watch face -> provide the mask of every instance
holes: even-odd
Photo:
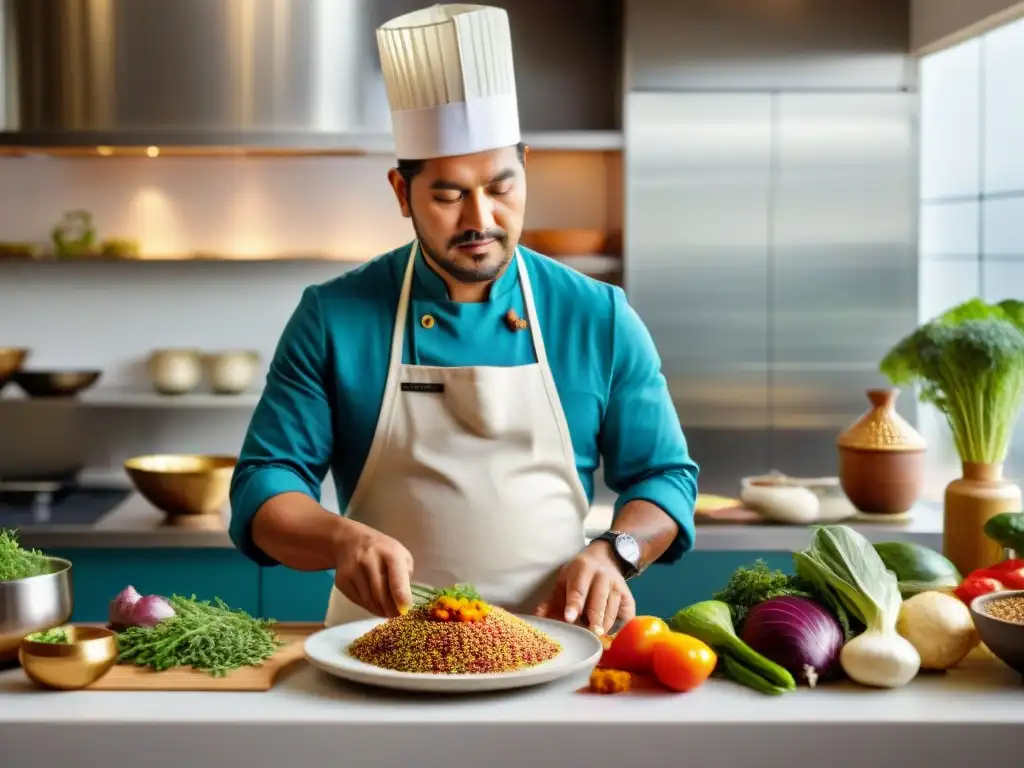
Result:
[[[620,534],[615,541],[615,548],[620,557],[621,557],[632,565],[636,566],[640,558],[640,549],[639,544],[635,538],[628,534]]]

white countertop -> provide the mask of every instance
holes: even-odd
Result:
[[[0,673],[0,739],[3,768],[52,764],[148,766],[274,766],[289,765],[457,767],[492,768],[559,765],[602,766],[792,766],[798,763],[832,768],[924,765],[935,768],[981,765],[995,758],[1012,765],[1024,744],[1024,686],[1019,675],[980,651],[949,674],[923,674],[902,690],[872,690],[847,682],[772,698],[727,681],[713,680],[692,693],[643,692],[606,696],[579,693],[586,676],[521,691],[465,697],[415,696],[352,686],[301,663],[285,674],[273,690],[263,693],[117,692],[52,692],[35,689],[19,668]]]
[[[155,548],[178,547],[201,548],[234,548],[227,532],[229,513],[226,508],[222,514],[222,529],[196,530],[165,525],[162,514],[137,493],[133,493],[126,501],[91,526],[27,526],[19,530],[19,538],[24,545],[40,548]],[[811,527],[766,523],[762,524],[698,524],[695,547],[696,551],[768,551],[791,552],[805,548],[811,541]],[[872,541],[912,541],[937,550],[942,549],[942,512],[938,506],[923,504],[914,508],[907,518],[885,522],[866,521],[853,519],[841,522],[854,527]],[[586,536],[592,538],[607,530],[612,522],[613,504],[605,499],[598,498],[585,522]]]

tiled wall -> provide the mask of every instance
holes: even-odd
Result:
[[[1009,297],[1024,298],[1024,18],[973,39],[922,59],[921,65],[920,312],[922,321],[957,303],[977,295],[991,302]],[[957,460],[946,431],[933,409],[924,409],[921,419],[935,449],[934,457],[951,477],[958,473]],[[1008,470],[1012,475],[1024,476],[1024,425],[1018,426]]]
[[[147,255],[207,250],[243,255],[307,252],[360,258],[376,255],[410,240],[412,228],[400,215],[386,177],[389,157],[357,158],[201,159],[190,158],[0,159],[0,241],[46,241],[52,226],[68,208],[91,210],[101,237],[137,237]],[[27,346],[33,350],[32,367],[94,367],[104,369],[103,386],[147,387],[143,363],[151,348],[174,346],[257,349],[267,360],[304,287],[336,275],[340,268],[330,263],[182,263],[100,264],[0,264],[0,346]],[[47,470],[75,464],[117,468],[123,458],[143,451],[237,451],[250,413],[245,407],[205,409],[76,409],[43,402],[0,404],[0,474]],[[599,154],[535,153],[530,156],[527,227],[621,227],[620,159]]]

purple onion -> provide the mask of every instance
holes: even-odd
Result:
[[[813,687],[821,680],[828,679],[838,667],[837,661],[845,638],[840,623],[830,611],[816,601],[796,596],[784,596],[767,600],[750,609],[741,629],[741,638],[750,648],[789,671],[795,679]]]

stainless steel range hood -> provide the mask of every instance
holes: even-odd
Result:
[[[380,102],[384,93],[375,74],[373,22],[368,16],[366,0],[0,0],[0,147],[170,147],[197,148],[242,147],[287,150],[343,151],[388,134],[387,113]]]

